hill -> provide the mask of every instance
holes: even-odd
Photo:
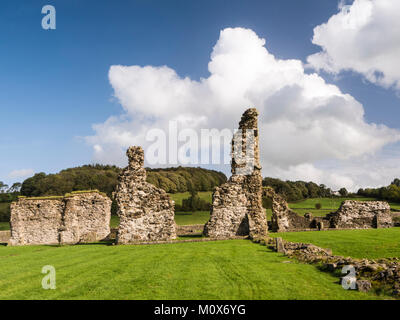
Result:
[[[89,190],[96,189],[110,196],[114,190],[117,183],[117,178],[122,168],[114,166],[95,164],[97,165],[87,165],[63,170],[55,174],[38,173],[32,177],[27,179],[22,183],[21,194],[25,196],[63,195],[72,191],[81,190]],[[169,193],[186,192],[192,189],[200,191],[212,191],[214,187],[219,185],[225,182],[227,178],[223,173],[216,171],[201,168],[183,167],[176,168],[156,169],[147,169],[147,181]]]

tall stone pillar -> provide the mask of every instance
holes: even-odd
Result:
[[[211,237],[220,238],[248,235],[253,238],[266,236],[268,228],[267,224],[266,213],[262,205],[262,181],[259,150],[258,112],[254,107],[245,111],[239,123],[239,130],[234,135],[232,142],[232,156],[231,169],[232,175],[228,182],[217,188],[213,195],[213,203],[210,219],[205,226],[204,230],[204,234]]]
[[[146,182],[146,171],[144,168],[144,153],[142,147],[131,147],[127,150],[127,154],[129,161],[129,165],[123,170],[119,176],[115,194],[118,209],[117,213],[120,218],[120,223],[117,235],[117,244],[124,244],[145,241],[170,240],[176,238],[174,215],[174,204],[165,191],[156,187],[151,184]]]

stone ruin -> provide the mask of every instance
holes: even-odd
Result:
[[[292,211],[283,197],[278,194],[271,187],[267,187],[263,189],[263,195],[271,200],[272,209],[271,226],[271,230],[274,232],[283,232],[298,229],[305,229],[309,228],[312,223],[312,217],[308,215],[309,216],[303,217],[299,216],[296,212]]]
[[[324,217],[313,217],[310,213],[306,213],[303,218],[289,208],[287,202],[280,195],[276,194],[272,188],[268,187],[263,190],[263,195],[272,200],[272,212],[271,231],[278,232],[312,229],[316,228],[320,230],[325,228],[346,229],[386,228],[393,226],[392,216],[389,203],[381,201],[365,201],[365,202],[349,200],[344,201],[336,212],[331,213]]]
[[[331,228],[387,228],[393,226],[392,216],[388,202],[378,201],[370,201],[362,202],[358,201],[346,200],[341,205],[337,212],[329,214],[327,218],[329,218]]]
[[[338,210],[323,217],[313,217],[310,213],[300,216],[289,208],[287,202],[270,187],[262,188],[262,181],[259,150],[258,113],[254,107],[245,111],[239,123],[239,128],[232,140],[232,149],[231,176],[228,182],[216,188],[213,197],[210,219],[204,226],[203,235],[213,238],[233,238],[239,236],[248,236],[253,239],[265,237],[269,231],[265,210],[262,205],[262,196],[270,198],[272,203],[272,216],[270,228],[273,232],[280,232],[311,229],[338,228],[384,228],[394,226],[388,203],[378,201],[372,202],[344,201]],[[109,239],[110,231],[111,200],[106,196],[96,191],[71,193],[63,197],[22,198],[11,204],[11,232],[10,245],[38,244],[71,244]],[[146,182],[146,171],[144,167],[144,155],[142,147],[130,147],[127,151],[129,165],[120,173],[114,197],[117,203],[120,220],[119,229],[115,230],[117,244],[124,244],[149,241],[166,241],[176,239],[178,230],[174,220],[174,203],[165,191]],[[200,226],[188,226],[180,231],[186,234],[198,230]]]
[[[114,196],[117,203],[118,209],[117,213],[120,218],[120,223],[116,238],[117,244],[125,244],[143,241],[149,241],[170,240],[176,238],[176,233],[174,217],[174,203],[165,191],[154,186],[146,181],[146,171],[144,168],[144,153],[142,147],[130,147],[127,151],[129,164],[121,173],[118,178],[118,182]]]
[[[11,230],[11,237],[9,241],[10,245],[56,244],[74,244],[84,242],[90,242],[102,240],[106,238],[110,232],[111,200],[106,196],[96,191],[90,192],[78,192],[69,194],[64,197],[52,197],[26,198],[22,197],[11,204],[11,216],[10,220]]]
[[[227,238],[239,236],[249,236],[252,238],[267,236],[268,228],[265,211],[262,205],[262,180],[259,153],[258,118],[258,111],[252,108],[245,111],[239,124],[239,129],[232,139],[232,156],[231,169],[232,175],[228,182],[215,189],[213,196],[211,214],[210,220],[206,223],[203,233],[206,236],[216,238]]]

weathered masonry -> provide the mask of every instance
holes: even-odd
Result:
[[[11,245],[48,244],[74,244],[82,242],[89,242],[102,240],[107,237],[110,231],[111,201],[107,196],[95,191],[88,192],[75,192],[62,197],[19,198],[19,200],[11,204],[11,217],[10,221],[11,229],[11,237],[9,243]]]
[[[338,210],[329,214],[324,217],[313,217],[310,213],[306,213],[303,218],[289,208],[287,202],[271,188],[264,188],[264,195],[272,200],[272,213],[271,230],[275,232],[280,232],[300,230],[317,228],[318,229],[330,228],[339,229],[355,229],[378,228],[387,228],[393,226],[393,222],[389,204],[382,201],[357,201],[347,200],[343,202]]]
[[[213,200],[210,220],[206,224],[204,230],[204,235],[215,238],[223,238],[239,236],[249,236],[252,238],[267,236],[268,229],[265,211],[262,205],[262,181],[259,150],[258,111],[252,108],[245,111],[239,124],[239,129],[232,139],[232,156],[231,169],[232,175],[227,183],[217,187],[213,195]]]
[[[331,228],[386,228],[394,226],[389,204],[387,202],[379,201],[371,201],[361,202],[359,201],[345,200],[337,211],[328,215]]]
[[[156,187],[151,184],[146,182],[146,171],[143,166],[144,164],[144,153],[142,147],[131,147],[127,150],[127,154],[129,161],[129,165],[119,175],[118,182],[114,196],[118,206],[118,214],[120,218],[120,223],[117,235],[117,244],[125,244],[143,241],[149,241],[170,240],[176,238],[176,233],[174,217],[174,203],[165,191]]]

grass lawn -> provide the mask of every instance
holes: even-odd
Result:
[[[198,211],[194,212],[176,212],[175,215],[175,220],[178,225],[187,225],[200,224],[204,224],[209,220],[210,216],[210,212],[208,211]]]
[[[0,274],[0,299],[375,299],[380,298],[371,293],[367,294],[355,291],[346,291],[338,283],[339,279],[310,265],[302,264],[271,251],[265,247],[246,240],[225,241],[155,245],[126,246],[112,246],[101,244],[66,246],[48,246],[0,247]],[[53,265],[56,270],[56,290],[45,290],[41,288],[41,281],[44,276],[41,271],[44,265]]]
[[[294,202],[289,204],[290,208],[294,209],[298,208],[303,209],[315,209],[315,205],[319,202],[322,206],[322,209],[326,209],[337,210],[340,206],[341,203],[346,200],[367,201],[374,201],[377,199],[371,198],[351,198],[341,197],[335,198],[337,197],[333,198],[312,198],[303,200],[298,202]]]
[[[113,228],[117,228],[119,225],[119,217],[115,215],[112,215],[111,218],[110,223],[110,227]]]
[[[359,258],[368,258],[372,259],[390,257],[400,257],[400,228],[390,228],[388,229],[377,229],[355,230],[337,230],[321,231],[299,232],[275,233],[270,234],[273,238],[278,236],[290,241],[296,242],[311,243],[324,248],[331,248],[334,255],[349,256]]]
[[[175,212],[175,222],[179,225],[185,225],[204,224],[209,220],[210,216],[210,212],[208,211],[198,211],[194,212]],[[117,216],[111,216],[111,219],[110,224],[111,228],[114,228],[118,227],[119,223],[119,217]]]
[[[10,227],[9,222],[0,222],[0,231],[6,230],[10,230]]]

